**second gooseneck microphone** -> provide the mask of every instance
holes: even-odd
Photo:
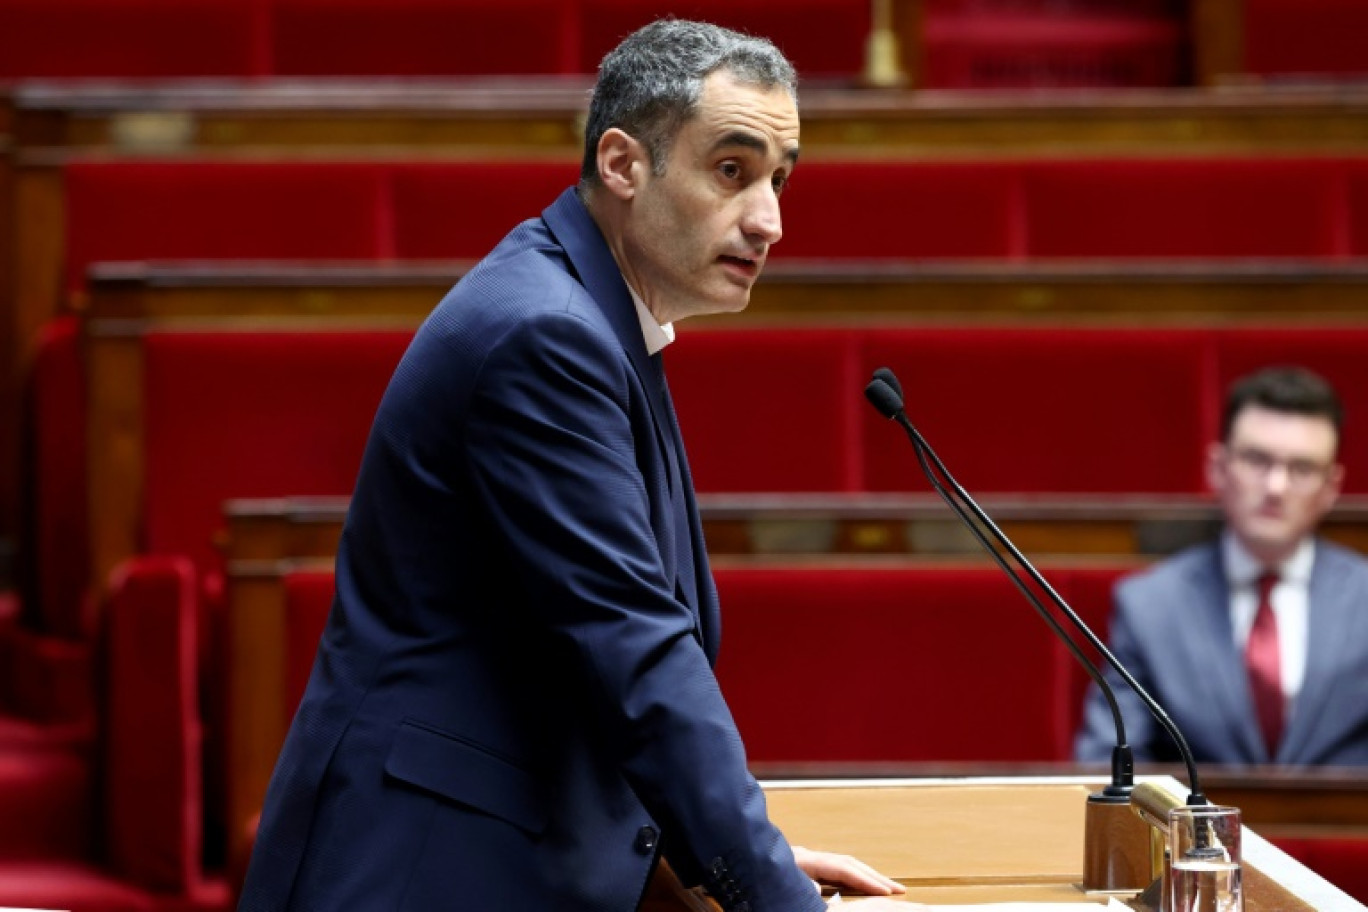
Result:
[[[1111,688],[1099,670],[984,534],[984,528],[1029,575],[1036,584],[1137,695],[1174,741],[1187,768],[1190,790],[1187,803],[1191,805],[1209,804],[1201,789],[1194,759],[1185,739],[1164,710],[1142,687],[1068,604],[1057,593],[952,476],[905,413],[901,385],[891,370],[879,367],[865,390],[866,398],[883,416],[900,424],[908,434],[922,469],[932,486],[970,530],[985,550],[998,564],[1099,686],[1111,709],[1117,732],[1117,743],[1112,760],[1112,781],[1104,793],[1118,798],[1129,793],[1133,786],[1133,764],[1131,750],[1126,741],[1123,719]]]

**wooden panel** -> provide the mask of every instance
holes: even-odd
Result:
[[[934,560],[949,557],[982,559],[981,548],[938,498],[930,495],[767,496],[704,494],[698,498],[710,555],[720,558],[808,555],[900,555]],[[1218,509],[1204,498],[1040,497],[1029,498],[985,497],[977,501],[1028,558],[1064,563],[1082,558],[1150,560],[1211,537],[1219,526]],[[222,545],[225,560],[253,562],[309,558],[332,558],[346,513],[346,498],[233,500],[224,506],[227,526]],[[1353,547],[1368,542],[1368,499],[1345,496],[1327,516],[1322,531],[1327,538]]]
[[[117,564],[139,552],[144,478],[143,377],[143,354],[140,339],[135,336],[92,336],[87,341],[88,397],[87,471],[89,487],[90,578],[98,593],[102,593],[109,573]]]
[[[770,783],[765,789],[770,816],[793,843],[854,855],[907,885],[906,901],[936,903],[997,902],[1105,903],[1106,896],[1088,896],[1081,888],[1084,848],[1083,805],[1092,786],[1076,780],[970,779],[955,781],[848,782],[841,784]],[[1323,891],[1324,882],[1274,850],[1250,842],[1244,852],[1245,900],[1249,912],[1303,912],[1312,908],[1349,909],[1359,906],[1347,900],[1314,906],[1304,897]],[[1133,909],[1151,909],[1144,896],[1122,896]],[[1165,787],[1181,796],[1182,787],[1169,779]]]
[[[1362,264],[1122,263],[930,265],[899,261],[867,264],[787,264],[779,256],[754,288],[750,306],[741,314],[696,318],[703,324],[880,321],[967,323],[1038,322],[1064,318],[1101,324],[1123,320],[1150,325],[1276,320],[1300,324],[1368,322],[1368,267]],[[329,318],[383,319],[416,327],[471,264],[454,262],[444,264],[323,266],[281,265],[266,267],[109,265],[93,271],[91,311],[94,319]]]
[[[228,631],[226,688],[229,708],[226,721],[225,794],[228,860],[231,867],[240,869],[250,848],[250,820],[260,809],[288,724],[285,703],[285,596],[278,575],[273,572],[254,573],[239,566],[229,579],[227,623]]]
[[[1192,44],[1192,64],[1194,81],[1201,86],[1215,86],[1238,80],[1245,68],[1243,6],[1242,0],[1192,0],[1189,10],[1189,21]]]
[[[17,89],[16,135],[20,149],[102,150],[130,156],[216,150],[314,156],[324,152],[468,155],[546,155],[578,159],[582,149],[582,124],[591,83],[587,77],[502,78],[474,77],[389,84],[296,80],[281,84],[224,81],[213,85],[148,87],[125,83],[35,84]],[[1065,95],[1026,91],[926,92],[818,83],[801,87],[805,157],[972,155],[1077,154],[1265,153],[1295,150],[1362,149],[1368,146],[1368,88],[1351,86],[1224,86],[1220,89],[1079,90]],[[1227,38],[1233,0],[1202,0],[1192,13],[1223,42],[1201,50],[1200,64],[1216,71],[1229,67],[1230,48],[1238,48],[1238,33]],[[894,13],[904,68],[912,85],[919,79],[919,3],[902,3]]]

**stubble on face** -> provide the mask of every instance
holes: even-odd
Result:
[[[700,314],[740,311],[748,304],[751,288],[762,270],[771,245],[783,235],[778,202],[798,156],[799,117],[792,98],[784,87],[765,89],[740,82],[728,72],[716,72],[706,79],[696,115],[683,124],[670,147],[663,175],[651,174],[645,162],[623,238],[624,274],[658,321],[664,323]]]

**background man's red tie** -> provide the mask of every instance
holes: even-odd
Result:
[[[1270,758],[1276,754],[1283,727],[1284,703],[1281,681],[1280,657],[1277,624],[1271,602],[1271,593],[1278,580],[1276,574],[1265,574],[1258,579],[1258,606],[1246,649],[1246,662],[1252,695],[1260,726]]]

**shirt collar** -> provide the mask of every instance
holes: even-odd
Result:
[[[675,335],[672,323],[661,324],[657,322],[646,306],[643,300],[631,286],[627,283],[637,314],[643,335],[648,355],[655,355],[675,340]]]
[[[1227,529],[1223,534],[1221,543],[1222,559],[1227,578],[1233,586],[1252,585],[1265,570],[1262,564],[1248,552],[1233,533]],[[1314,557],[1314,539],[1308,535],[1298,545],[1294,553],[1279,566],[1271,568],[1281,580],[1305,583],[1309,581]]]

